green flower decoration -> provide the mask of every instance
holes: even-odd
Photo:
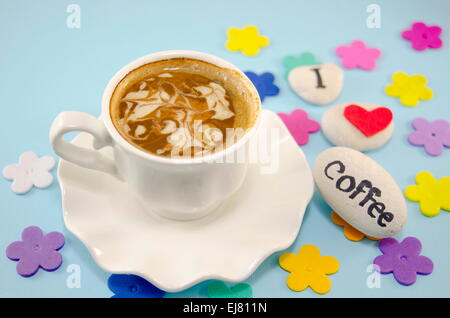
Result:
[[[216,281],[208,285],[208,297],[211,298],[252,298],[252,289],[250,285],[245,283],[240,283],[230,288],[224,282],[220,281]]]
[[[283,64],[286,69],[285,77],[288,78],[288,75],[292,69],[302,66],[315,65],[321,64],[321,62],[317,60],[313,54],[309,52],[305,52],[297,56],[287,56],[283,58]]]

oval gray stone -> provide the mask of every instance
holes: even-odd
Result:
[[[367,235],[378,238],[384,238],[394,236],[401,231],[407,219],[407,206],[401,190],[390,174],[376,162],[366,155],[356,150],[344,147],[332,147],[319,154],[315,161],[313,169],[313,176],[316,184],[324,199],[337,214],[353,227]]]

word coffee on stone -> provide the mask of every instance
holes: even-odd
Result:
[[[324,199],[332,208],[337,213],[345,220],[354,227],[365,234],[378,238],[390,237],[399,233],[406,221],[407,215],[407,207],[400,189],[392,177],[376,162],[359,151],[344,147],[334,147],[321,152],[314,163],[313,174],[315,182]]]

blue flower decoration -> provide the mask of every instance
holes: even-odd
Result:
[[[114,274],[109,277],[108,282],[108,288],[115,294],[110,298],[162,298],[165,294],[165,292],[159,289],[150,283],[146,280],[138,276],[129,274]]]
[[[274,83],[275,78],[273,74],[269,72],[266,72],[260,75],[250,71],[245,72],[246,76],[250,79],[256,88],[260,96],[261,101],[265,101],[264,100],[266,96],[275,96],[279,94],[279,89]]]

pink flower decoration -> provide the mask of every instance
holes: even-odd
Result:
[[[402,33],[403,38],[410,41],[414,50],[422,51],[428,48],[438,49],[438,48],[442,47],[442,40],[440,39],[440,35],[442,31],[442,28],[438,26],[428,26],[422,22],[417,22],[412,25],[412,30],[407,30]]]
[[[373,70],[376,66],[376,61],[381,55],[381,51],[376,48],[370,48],[366,46],[364,42],[359,40],[354,40],[350,46],[340,46],[336,48],[336,55],[341,57],[341,63],[343,67],[349,69],[360,68],[364,70]]]
[[[294,138],[298,145],[306,145],[309,140],[309,133],[314,133],[320,130],[320,126],[318,122],[308,118],[308,114],[304,110],[296,109],[292,113],[288,114],[282,113],[277,113],[282,120]]]

